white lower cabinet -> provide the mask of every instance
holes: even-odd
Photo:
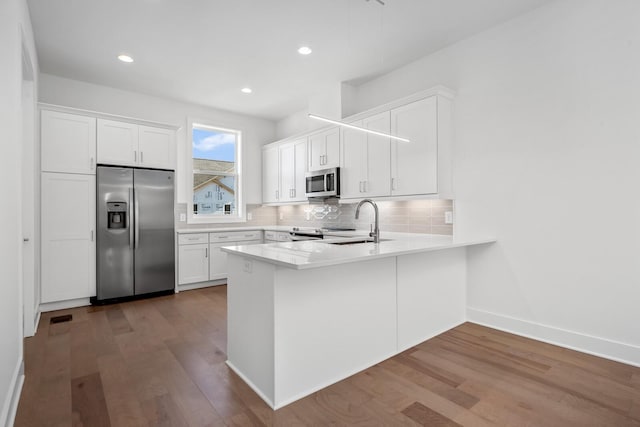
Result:
[[[227,277],[227,256],[226,252],[222,251],[221,248],[230,244],[228,243],[214,243],[210,244],[209,273],[209,280],[223,279]]]
[[[209,243],[203,244],[190,244],[180,245],[178,250],[179,262],[179,284],[182,285],[207,281],[209,278]]]
[[[226,252],[220,249],[225,246],[256,244],[262,243],[262,230],[251,230],[249,231],[215,232],[207,233],[190,233],[180,234],[178,240],[178,285],[185,285],[223,279],[228,276]]]
[[[96,217],[95,208],[95,175],[71,174],[42,172],[41,204],[42,223],[42,256],[41,303],[49,303],[96,296],[96,253],[95,230]]]

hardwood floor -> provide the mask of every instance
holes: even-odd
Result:
[[[15,426],[251,426],[322,426],[326,425],[395,426],[640,426],[640,369],[468,323],[458,327],[321,391],[274,412],[236,375],[226,367],[226,286],[184,292],[177,295],[101,307],[86,307],[43,314],[36,337],[25,339],[26,377]],[[74,318],[68,322],[50,324],[51,317],[71,313]]]

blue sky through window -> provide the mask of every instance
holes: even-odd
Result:
[[[236,135],[233,133],[222,132],[213,130],[196,128],[194,127],[192,136],[193,158],[214,160],[235,161],[235,151]]]

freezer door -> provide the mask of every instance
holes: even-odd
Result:
[[[134,173],[134,190],[135,200],[134,209],[136,220],[134,233],[135,247],[135,294],[138,295],[175,289],[174,198],[174,173],[169,171],[136,169]]]
[[[130,296],[134,294],[134,263],[132,217],[133,185],[133,169],[99,166],[97,170],[97,195],[96,199],[97,229],[97,281],[96,298],[100,300]]]

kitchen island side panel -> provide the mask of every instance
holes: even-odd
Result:
[[[274,309],[273,290],[276,265],[247,259],[229,252],[227,260],[229,270],[227,292],[228,317],[227,322],[227,364],[239,375],[269,404],[273,407],[274,397]]]
[[[397,257],[398,353],[463,323],[466,318],[466,247],[405,255]]]
[[[396,257],[359,262],[307,270],[296,270],[278,266],[275,287],[275,407],[278,408],[356,373],[385,359],[396,353]]]

